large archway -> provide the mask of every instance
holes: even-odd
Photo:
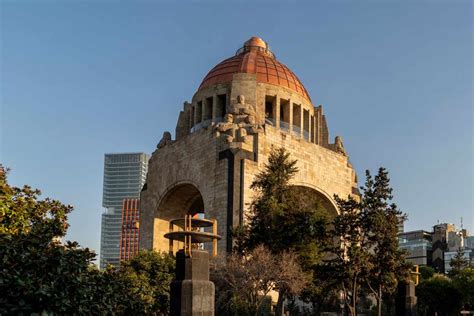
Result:
[[[298,191],[303,198],[309,203],[313,203],[317,204],[319,208],[326,212],[330,220],[334,219],[334,217],[338,215],[338,210],[334,201],[330,199],[328,195],[322,192],[317,189],[304,184],[296,184],[291,186],[293,189]]]
[[[203,198],[198,188],[194,184],[186,182],[173,185],[164,193],[157,206],[155,213],[153,239],[153,249],[157,250],[166,251],[169,249],[169,241],[163,237],[169,230],[169,220],[176,218],[181,218],[188,214],[199,216],[205,212],[204,203]]]
[[[175,185],[168,189],[158,204],[156,212],[156,217],[167,219],[182,217],[186,214],[196,215],[195,214],[204,212],[204,204],[202,196],[198,188],[194,184],[188,183],[181,183],[176,185]]]

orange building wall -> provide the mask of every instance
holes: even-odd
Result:
[[[120,260],[127,260],[131,258],[138,253],[139,247],[139,226],[140,206],[139,199],[124,199],[123,203],[122,214],[122,227],[120,243]]]

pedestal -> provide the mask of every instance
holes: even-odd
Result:
[[[417,316],[417,298],[415,295],[415,286],[412,280],[405,282],[400,282],[398,286],[398,292],[396,300],[396,312],[397,316]]]
[[[176,280],[171,283],[171,316],[214,316],[215,288],[213,283],[209,279],[209,255],[207,251],[193,249],[191,257],[185,255],[183,250],[176,252]]]

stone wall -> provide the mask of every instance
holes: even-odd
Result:
[[[202,194],[206,218],[216,218],[218,222],[218,234],[224,235],[226,218],[222,211],[226,208],[227,185],[226,178],[227,164],[223,161],[218,159],[217,141],[210,127],[191,134],[187,135],[169,145],[155,151],[149,161],[146,189],[141,194],[140,243],[140,248],[168,250],[168,242],[162,239],[163,234],[169,231],[167,222],[161,223],[156,218],[167,220],[184,216],[185,209],[182,214],[168,214],[164,211],[158,212],[159,204],[172,189],[184,184],[189,184],[195,187]]]
[[[173,218],[184,217],[184,213],[199,205],[198,201],[201,196],[205,217],[218,219],[218,232],[223,238],[218,244],[218,252],[230,251],[231,244],[228,238],[231,228],[241,224],[245,218],[255,194],[250,188],[251,183],[267,162],[272,147],[283,147],[290,152],[292,158],[298,161],[297,166],[299,170],[292,183],[308,187],[315,192],[337,213],[333,197],[334,193],[345,198],[349,195],[357,195],[356,175],[345,153],[338,151],[336,144],[329,144],[329,134],[322,107],[313,107],[310,101],[297,93],[283,87],[257,82],[254,74],[235,74],[231,84],[221,84],[198,91],[193,98],[192,103],[185,103],[179,116],[176,132],[176,140],[155,151],[149,161],[146,189],[141,193],[140,248],[168,250],[168,242],[163,236],[169,229],[169,220]],[[194,109],[197,103],[201,103],[203,113],[210,113],[209,104],[216,104],[216,98],[225,94],[227,113],[236,102],[239,95],[245,95],[245,103],[255,109],[258,128],[243,140],[236,137],[230,142],[217,132],[215,128],[218,121],[216,110],[212,109],[212,118],[207,122],[200,121],[200,128],[193,127]],[[280,128],[278,119],[275,123],[268,123],[265,117],[265,104],[267,96],[274,96],[277,106],[274,110],[276,117],[280,117],[279,100],[288,100],[301,108],[301,113],[311,118],[313,124],[306,123],[306,127],[311,126],[308,140],[304,136],[303,131],[293,132]],[[249,123],[233,122],[237,129]],[[299,114],[301,124],[304,116]],[[294,120],[290,110],[290,121]]]

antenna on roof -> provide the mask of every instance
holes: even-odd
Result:
[[[463,230],[463,217],[461,217],[461,230]]]

